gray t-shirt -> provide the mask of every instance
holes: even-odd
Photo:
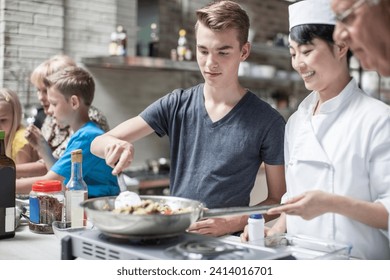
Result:
[[[170,140],[171,169],[170,174],[170,195],[198,200],[210,208],[241,206],[249,206],[250,194],[254,184],[258,170],[262,162],[272,165],[284,165],[283,149],[285,122],[282,116],[268,104],[249,91],[229,113],[218,121],[212,122],[207,113],[204,102],[203,90],[204,84],[200,84],[188,89],[178,89],[159,99],[144,110],[140,115],[155,131],[161,137],[167,134]]]

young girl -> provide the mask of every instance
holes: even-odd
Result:
[[[21,124],[22,116],[22,108],[18,97],[16,93],[11,90],[4,88],[0,89],[0,129],[5,131],[6,139],[5,138],[6,148],[6,152],[7,156],[13,159],[16,164],[30,162],[35,161],[39,158],[35,150],[31,147],[27,141],[24,136],[25,132],[25,127]]]

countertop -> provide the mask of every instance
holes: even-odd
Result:
[[[34,233],[30,231],[27,223],[22,223],[16,230],[14,238],[4,239],[0,240],[0,260],[61,260],[61,244],[59,239],[53,234],[42,234]]]

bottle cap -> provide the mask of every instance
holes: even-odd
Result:
[[[117,25],[117,29],[116,27],[117,31],[118,32],[120,33],[124,31],[124,27],[121,25]]]
[[[263,219],[263,218],[262,214],[252,214],[252,216],[251,214],[249,218],[254,219]]]
[[[5,139],[5,131],[4,130],[0,130],[0,139]]]
[[[180,29],[179,32],[179,36],[185,36],[186,34],[186,30],[184,29]]]
[[[71,161],[73,162],[77,162],[81,163],[82,161],[82,150],[80,149],[76,149],[78,150],[73,150],[71,153]]]
[[[44,192],[48,192],[61,191],[62,189],[62,185],[61,181],[57,180],[42,180],[36,182],[32,185],[32,189],[33,191]]]

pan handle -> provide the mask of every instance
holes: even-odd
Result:
[[[242,207],[231,207],[223,208],[207,209],[203,210],[202,217],[200,218],[205,218],[220,217],[225,216],[240,215],[261,214],[265,214],[269,209],[281,206],[283,204],[273,204],[271,205],[262,205],[258,206]]]

